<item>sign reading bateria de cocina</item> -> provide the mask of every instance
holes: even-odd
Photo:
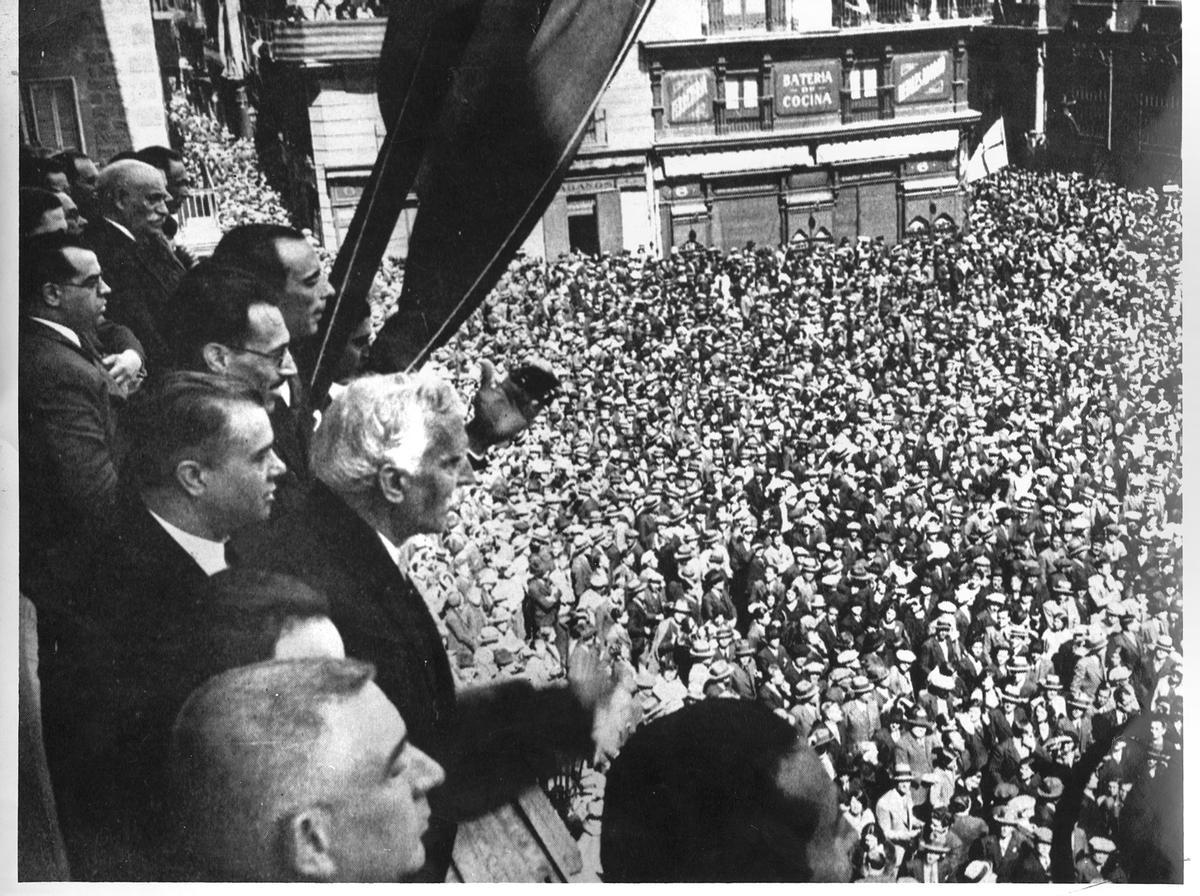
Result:
[[[711,121],[713,113],[714,77],[712,72],[707,70],[668,72],[664,77],[665,104],[668,121],[673,124]]]
[[[778,63],[775,68],[776,105],[775,110],[777,115],[804,115],[835,112],[839,109],[840,63],[835,60]]]
[[[951,81],[950,52],[907,54],[897,55],[894,60],[895,103],[900,104],[944,100],[950,97]]]

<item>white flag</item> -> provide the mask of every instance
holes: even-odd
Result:
[[[965,179],[968,184],[983,178],[1009,165],[1003,118],[1000,118],[989,128],[967,164]]]

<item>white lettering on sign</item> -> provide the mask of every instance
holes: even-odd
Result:
[[[783,77],[783,88],[788,89],[794,89],[826,85],[831,85],[833,80],[832,72],[827,69],[818,71],[784,72]]]
[[[834,103],[832,95],[828,93],[821,93],[817,94],[785,94],[782,98],[782,108],[786,110],[802,110],[833,107]]]
[[[945,54],[940,54],[901,79],[896,89],[896,101],[900,103],[905,102],[938,80],[945,77],[947,66],[947,58]]]
[[[698,104],[704,100],[708,92],[706,79],[702,76],[698,76],[671,99],[671,121],[678,121],[690,115]]]

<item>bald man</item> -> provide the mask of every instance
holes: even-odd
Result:
[[[175,722],[169,759],[178,866],[186,878],[213,881],[301,882],[398,882],[422,867],[425,857],[421,838],[429,821],[428,793],[444,780],[443,769],[409,740],[405,721],[374,681],[371,664],[346,659],[303,659],[267,662],[235,669],[213,678],[190,697]]]
[[[172,253],[161,230],[168,216],[167,204],[169,197],[165,175],[155,167],[139,161],[127,159],[109,164],[100,174],[97,189],[100,215],[85,228],[84,241],[97,255],[106,281],[112,289],[106,314],[110,320],[128,327],[140,341],[146,352],[148,373],[155,374],[169,366],[170,356],[164,335],[174,293],[184,273],[184,267]]]

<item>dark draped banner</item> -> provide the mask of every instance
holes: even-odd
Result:
[[[397,3],[390,17],[379,69],[379,100],[388,133],[330,276],[338,292],[323,323],[313,389],[317,402],[326,393],[336,361],[351,332],[367,313],[367,294],[409,191],[418,183],[419,207],[406,261],[398,312],[384,325],[371,352],[371,367],[381,372],[413,368],[447,340],[484,298],[552,200],[578,148],[600,96],[634,40],[653,0],[468,0],[464,2],[409,1]]]

